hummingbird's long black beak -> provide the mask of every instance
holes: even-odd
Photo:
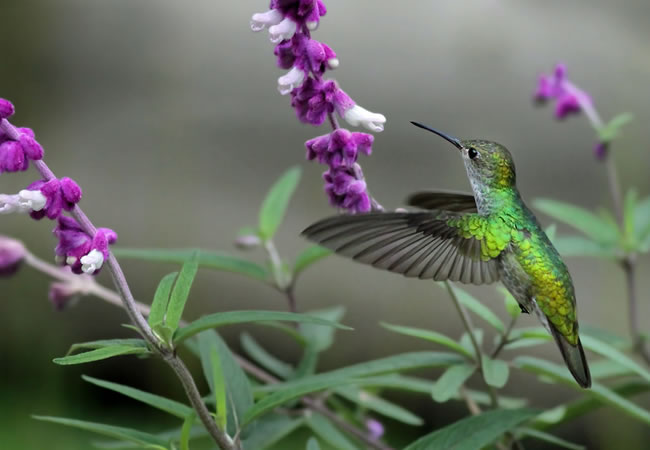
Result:
[[[412,124],[416,126],[429,131],[441,137],[451,143],[457,148],[461,150],[463,147],[459,139],[448,135],[430,127],[417,122],[411,121]]]

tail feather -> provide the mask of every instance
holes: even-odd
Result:
[[[577,345],[573,345],[568,342],[565,337],[558,332],[552,324],[550,328],[553,336],[561,352],[563,358],[569,370],[579,385],[584,388],[589,388],[591,385],[591,377],[589,368],[580,339],[578,339]]]

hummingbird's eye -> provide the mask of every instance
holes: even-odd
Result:
[[[479,155],[478,151],[474,148],[469,148],[468,151],[468,155],[470,159],[474,159]]]

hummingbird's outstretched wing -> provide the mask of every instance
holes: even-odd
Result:
[[[470,225],[481,228],[482,217],[476,214],[462,214],[444,211],[430,212],[409,212],[373,213],[335,216],[321,220],[304,230],[302,234],[311,240],[338,253],[364,263],[411,277],[426,279],[459,281],[464,283],[485,284],[498,281],[497,254],[488,259],[481,256],[489,249],[482,236],[475,236],[465,232]]]
[[[407,205],[429,210],[440,210],[454,212],[463,212],[468,213],[477,212],[477,206],[473,194],[449,191],[422,191],[410,194],[406,201]]]

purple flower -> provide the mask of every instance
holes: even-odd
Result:
[[[0,173],[5,172],[11,172],[24,171],[28,168],[29,160],[40,160],[43,156],[43,150],[39,143],[34,139],[34,132],[28,128],[16,128],[7,121],[5,117],[0,120]],[[0,99],[0,110],[2,107],[2,99]]]
[[[80,293],[78,288],[75,284],[68,282],[52,282],[48,292],[48,298],[52,305],[56,311],[63,311],[72,302],[76,301],[79,297]],[[83,274],[80,276],[89,276]]]
[[[55,219],[60,216],[62,210],[71,211],[80,200],[82,196],[81,188],[70,178],[64,177],[59,180],[53,179],[48,181],[42,180],[37,181],[28,186],[27,190],[40,192],[47,200],[43,208],[37,210],[33,210],[30,214],[32,218],[39,220],[46,216],[50,219]]]
[[[343,166],[338,168],[331,168],[324,173],[323,177],[325,181],[325,191],[329,198],[331,205],[335,207],[345,209],[353,213],[361,213],[371,211],[371,204],[363,174],[359,165],[355,163],[352,167]]]
[[[0,119],[6,119],[13,115],[15,113],[15,109],[13,104],[9,101],[5,99],[0,98]]]
[[[287,17],[298,23],[306,25],[309,30],[314,30],[317,28],[320,18],[327,13],[324,3],[320,0],[272,0],[270,6],[273,9],[277,10]]]
[[[371,438],[376,441],[380,439],[384,434],[385,430],[383,424],[375,419],[370,418],[365,421],[366,428]]]
[[[357,162],[359,152],[370,155],[372,150],[372,144],[374,140],[374,136],[365,133],[357,132],[351,132],[345,129],[338,129],[329,134],[317,137],[306,142],[307,154],[306,156],[308,160],[316,160],[320,163],[335,168],[341,166],[350,166]]]
[[[19,268],[27,252],[23,244],[19,241],[0,235],[0,277],[13,275]]]
[[[83,273],[92,274],[97,274],[103,265],[104,261],[109,257],[109,244],[113,244],[117,239],[117,234],[112,230],[105,228],[99,228],[94,236],[88,235],[81,227],[75,219],[65,216],[59,216],[58,220],[58,224],[53,231],[59,242],[55,249],[55,253],[59,262],[70,267],[74,273],[79,274]]]
[[[566,66],[563,64],[557,64],[552,75],[548,75],[544,74],[539,77],[537,88],[534,94],[535,101],[541,104],[554,100],[556,101],[555,108],[555,114],[556,118],[562,120],[572,114],[576,114],[580,112],[586,107],[591,107],[592,101],[589,95],[580,89],[568,80]]]

